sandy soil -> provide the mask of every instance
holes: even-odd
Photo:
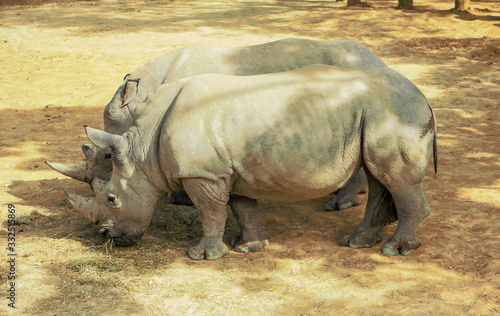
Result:
[[[500,313],[500,106],[500,2],[472,2],[472,13],[449,12],[454,3],[416,0],[417,10],[409,12],[394,10],[395,2],[371,1],[371,7],[346,9],[345,2],[319,1],[242,1],[112,1],[51,4],[34,8],[12,7],[0,8],[0,176],[1,248],[7,248],[8,203],[15,204],[18,222],[16,240],[16,307],[19,314],[64,315],[329,315],[494,315]],[[232,252],[221,260],[196,262],[187,258],[186,251],[201,236],[194,208],[174,206],[161,213],[157,223],[137,246],[114,249],[96,234],[96,226],[81,219],[65,200],[62,187],[90,197],[89,187],[51,171],[43,161],[66,162],[83,159],[79,146],[87,142],[82,125],[102,128],[102,112],[124,75],[154,57],[177,48],[198,43],[230,47],[255,44],[286,37],[360,40],[391,66],[419,85],[434,107],[438,121],[439,171],[435,176],[430,165],[424,184],[425,193],[433,212],[418,228],[423,246],[407,257],[387,257],[380,254],[381,244],[369,249],[351,249],[339,246],[340,238],[354,229],[363,216],[366,194],[360,207],[338,212],[327,212],[322,209],[331,196],[299,203],[261,202],[262,226],[272,245],[264,251],[245,255]],[[15,313],[8,305],[8,248],[0,262],[0,314]],[[385,228],[381,234],[385,241],[394,232],[395,225]],[[234,231],[234,222],[229,222],[228,235]]]

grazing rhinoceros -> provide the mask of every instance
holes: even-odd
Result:
[[[193,46],[177,50],[154,59],[127,76],[104,111],[104,121],[105,131],[114,134],[121,134],[127,130],[139,116],[140,108],[151,93],[155,91],[159,85],[198,74],[228,74],[242,76],[280,72],[315,64],[333,65],[345,68],[362,68],[387,67],[384,63],[368,49],[357,41],[321,41],[290,38],[253,46],[234,48],[222,48],[202,46]],[[75,179],[91,183],[94,178],[110,180],[112,168],[109,149],[94,150],[86,144],[82,149],[86,157],[86,162],[66,164],[48,163],[54,169]],[[341,209],[360,204],[356,194],[366,187],[366,175],[361,171],[327,206],[328,210]],[[173,197],[173,202],[189,204],[190,200],[184,193]]]
[[[222,239],[226,217],[226,205],[229,204],[239,223],[242,237],[233,244],[237,252],[256,251],[269,244],[259,228],[256,199],[287,201],[305,200],[323,196],[344,186],[362,166],[368,176],[369,194],[364,218],[355,231],[341,239],[343,244],[354,248],[371,246],[382,240],[377,232],[389,223],[399,219],[396,231],[383,247],[383,254],[409,254],[421,244],[416,235],[418,223],[431,212],[422,192],[422,182],[432,152],[436,168],[436,126],[432,110],[425,97],[408,79],[388,68],[376,68],[368,70],[351,70],[322,65],[315,65],[287,72],[254,76],[202,75],[161,86],[148,100],[141,115],[123,135],[116,135],[86,127],[87,136],[99,148],[111,148],[114,173],[107,184],[97,178],[96,198],[86,198],[67,192],[68,199],[81,215],[99,226],[99,233],[121,245],[131,245],[141,238],[152,219],[156,201],[163,193],[184,189],[192,199],[200,214],[204,235],[199,244],[188,251],[192,259],[215,259],[229,253]]]

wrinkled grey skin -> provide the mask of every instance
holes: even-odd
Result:
[[[315,64],[324,64],[337,66],[345,68],[362,68],[387,67],[384,63],[368,49],[360,43],[355,41],[321,41],[290,38],[253,46],[234,48],[222,48],[203,46],[195,46],[179,49],[154,59],[142,66],[126,77],[105,109],[104,114],[104,121],[105,131],[114,134],[121,134],[129,129],[142,112],[141,107],[145,105],[149,95],[155,91],[159,85],[176,81],[180,79],[199,74],[226,74],[242,76],[280,72]],[[79,171],[74,172],[74,165],[66,166],[61,164],[47,163],[54,169],[76,179],[90,183],[95,178],[110,180],[112,170],[109,158],[109,149],[103,149],[94,151],[94,156],[86,155],[86,168],[78,167]],[[335,198],[326,206],[327,210],[342,209],[361,204],[356,194],[366,188],[366,177],[361,169],[359,176],[353,179],[349,186],[340,190]],[[172,194],[172,202],[182,204],[192,204],[189,198],[185,193]],[[80,175],[74,177],[75,172]]]
[[[389,223],[399,220],[394,234],[381,249],[386,255],[409,254],[421,245],[416,233],[418,224],[431,212],[422,191],[422,182],[432,153],[436,169],[436,132],[433,112],[424,95],[407,79],[391,69],[350,70],[320,65],[282,73],[245,77],[218,75],[203,75],[160,87],[150,99],[145,111],[123,135],[118,136],[86,127],[87,137],[100,148],[110,147],[112,151],[113,173],[109,182],[95,187],[96,198],[84,198],[67,192],[69,200],[81,214],[98,225],[100,233],[115,240],[116,244],[129,245],[139,240],[151,222],[157,200],[162,194],[183,189],[189,194],[200,214],[204,235],[199,244],[189,250],[189,256],[194,259],[216,259],[228,253],[228,248],[222,241],[226,215],[226,205],[230,205],[240,225],[242,235],[232,244],[237,252],[258,251],[269,243],[260,230],[256,199],[295,201],[317,198],[341,188],[363,167],[368,179],[369,194],[364,218],[357,228],[342,239],[342,244],[353,248],[370,247],[381,241],[378,232]]]

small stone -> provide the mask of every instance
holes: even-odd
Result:
[[[20,225],[24,224],[25,225],[29,225],[31,221],[31,216],[29,215],[21,215],[17,217],[16,218],[16,225]]]

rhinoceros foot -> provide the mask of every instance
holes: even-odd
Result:
[[[235,251],[243,253],[252,252],[256,252],[269,245],[269,243],[267,239],[257,240],[244,242],[246,241],[242,240],[240,235],[237,235],[232,238],[230,242],[231,246],[233,246]]]
[[[382,241],[382,239],[377,232],[372,232],[360,231],[356,229],[354,232],[343,237],[341,241],[341,245],[348,246],[351,248],[368,248],[373,246],[378,242]]]
[[[387,243],[383,246],[382,251],[383,254],[391,256],[400,254],[403,255],[407,255],[415,250],[421,245],[421,241],[415,236],[409,237],[402,240],[398,240],[390,238]]]
[[[362,204],[360,200],[357,196],[357,194],[366,193],[367,180],[366,175],[363,169],[359,169],[350,181],[342,188],[336,193],[336,197],[327,204],[325,208],[328,211],[341,210]]]
[[[229,249],[222,241],[221,237],[203,237],[199,244],[189,249],[188,254],[191,259],[198,260],[205,259],[212,260],[217,259],[229,253]]]
[[[338,192],[340,193],[326,205],[325,208],[328,211],[341,210],[356,206],[361,204],[361,202],[359,198],[354,194],[355,195],[345,195],[339,194],[342,192]]]

